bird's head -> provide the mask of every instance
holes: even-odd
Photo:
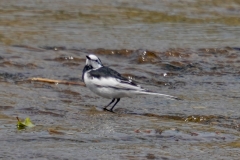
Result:
[[[87,58],[86,61],[86,65],[90,66],[91,68],[95,69],[99,68],[103,66],[100,59],[96,56],[92,54],[88,55],[85,57]]]

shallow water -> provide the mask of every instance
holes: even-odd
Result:
[[[143,0],[130,2],[122,0],[116,1],[59,1],[50,5],[48,1],[35,1],[24,0],[20,1],[1,1],[0,13],[0,101],[0,136],[1,144],[0,159],[211,159],[239,159],[240,153],[240,110],[239,99],[240,81],[239,16],[240,6],[237,1],[230,1],[226,2],[218,0],[206,1],[147,1]],[[170,100],[152,96],[144,96],[133,98],[123,98],[115,108],[115,114],[102,111],[102,107],[111,101],[92,94],[87,88],[77,84],[81,81],[81,76],[85,61],[85,55],[92,53],[98,55],[104,64],[118,71],[125,76],[133,79],[144,87],[157,92],[173,95],[184,100],[178,101]],[[16,116],[22,120],[28,116],[37,127],[19,131],[16,127],[17,122]],[[30,79],[37,77],[68,81],[76,84],[67,84],[38,82]]]

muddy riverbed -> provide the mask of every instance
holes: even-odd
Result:
[[[75,0],[67,1],[37,1],[23,0],[19,1],[0,1],[0,135],[0,159],[149,159],[167,159],[171,160],[186,159],[239,159],[240,155],[240,45],[240,22],[239,18],[240,8],[239,2],[232,0],[226,2],[218,0],[204,1],[157,1],[142,0],[130,2],[123,0],[113,1],[79,1]],[[161,98],[154,96],[143,96],[132,98],[123,98],[115,108],[115,114],[102,111],[103,105],[109,104],[110,100],[99,97],[82,85],[81,75],[85,62],[85,56],[93,53],[100,57],[103,64],[116,70],[126,77],[130,78],[145,88],[161,93],[173,95],[183,99],[178,101]],[[37,126],[23,130],[17,130],[17,117],[23,120],[27,117]],[[68,83],[49,83],[35,80],[34,78],[44,78],[63,81]]]

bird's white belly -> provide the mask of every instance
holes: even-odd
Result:
[[[105,98],[111,99],[115,98],[130,97],[129,92],[116,89],[108,87],[101,87],[93,85],[90,85],[90,86],[86,84],[89,89],[96,94]]]

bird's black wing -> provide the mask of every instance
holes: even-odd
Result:
[[[121,75],[121,74],[114,70],[110,68],[104,66],[100,68],[99,69],[90,71],[89,74],[93,77],[97,78],[101,78],[102,77],[107,78],[112,77],[110,78],[115,78],[121,81],[121,83],[125,83],[130,84],[135,86],[139,86],[137,84],[122,76]]]

